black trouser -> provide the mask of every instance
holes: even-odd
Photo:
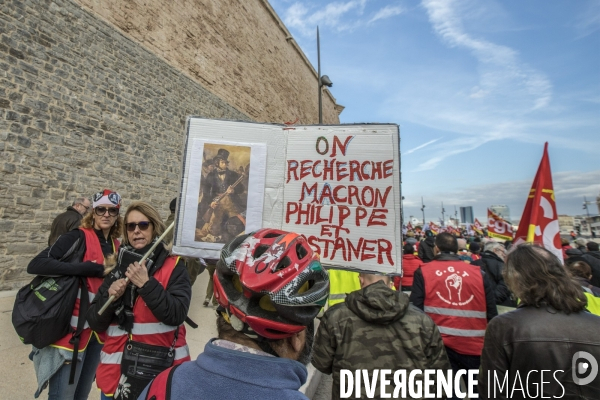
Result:
[[[469,370],[470,369],[474,369],[479,370],[481,361],[481,356],[467,355],[461,354],[447,347],[445,347],[453,372],[456,374],[458,370],[463,369]],[[473,392],[478,393],[477,386],[476,385]],[[458,399],[455,395],[451,399]],[[465,380],[465,388],[467,382]]]

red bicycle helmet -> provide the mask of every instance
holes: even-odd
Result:
[[[251,336],[257,335],[270,339],[281,339],[292,335],[305,329],[314,319],[326,302],[329,292],[329,280],[327,272],[322,268],[318,254],[314,253],[303,236],[275,229],[263,229],[256,232],[237,237],[223,247],[214,276],[214,293],[219,304],[225,309],[234,328]]]

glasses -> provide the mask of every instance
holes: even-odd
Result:
[[[137,226],[142,231],[146,231],[149,227],[151,223],[150,221],[142,221],[137,223],[133,223],[133,222],[125,224],[128,232],[134,232]]]
[[[99,206],[94,209],[95,214],[99,216],[103,216],[108,212],[110,217],[111,216],[116,216],[120,213],[118,208],[111,207],[109,208],[101,206]]]

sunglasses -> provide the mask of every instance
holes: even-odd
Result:
[[[109,215],[114,217],[118,215],[119,213],[119,209],[117,208],[112,207],[108,208],[103,206],[99,206],[94,209],[95,214],[99,216],[104,216],[107,211],[108,211]]]
[[[146,231],[149,227],[151,223],[150,221],[142,221],[137,223],[133,223],[133,222],[125,224],[128,232],[134,232],[137,226],[142,231]]]

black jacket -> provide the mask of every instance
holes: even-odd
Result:
[[[420,242],[418,249],[418,256],[424,263],[428,263],[434,259],[434,255],[435,237],[431,236],[425,239],[425,240]]]
[[[415,272],[413,279],[413,284],[410,296],[410,303],[424,311],[425,289],[424,280],[420,266]],[[486,299],[487,319],[489,320],[498,315],[495,300],[495,294],[487,277],[485,272],[481,271],[483,278],[484,288]],[[440,253],[433,259],[437,261],[456,261],[462,263],[465,261],[460,260],[456,254]]]
[[[573,379],[575,365],[580,365],[575,361],[586,362],[583,358],[574,356],[578,352],[587,352],[596,360],[600,360],[600,336],[597,331],[600,326],[600,317],[585,312],[566,314],[555,310],[548,306],[537,308],[530,306],[521,306],[515,310],[501,315],[493,319],[487,327],[481,359],[481,367],[479,377],[479,387],[480,398],[494,398],[501,399],[525,397],[518,388],[522,386],[524,390],[528,390],[532,398],[542,398],[585,399],[590,400],[599,398],[600,388],[600,374],[589,384],[578,386]],[[501,383],[508,371],[508,383],[505,387],[512,388],[516,384],[517,389],[512,396],[506,394],[506,389],[501,393],[496,385],[496,396],[488,396],[488,387],[493,395],[494,372]],[[543,394],[539,392],[543,380]],[[522,384],[516,376],[518,371]],[[543,369],[545,374],[540,375]]]
[[[517,305],[510,299],[511,293],[503,278],[502,271],[504,267],[504,263],[500,257],[493,252],[489,251],[485,251],[482,255],[481,259],[472,262],[473,265],[478,265],[488,276],[490,285],[495,294],[496,301],[496,305],[515,306]]]
[[[69,206],[65,212],[58,215],[54,220],[51,226],[51,230],[48,241],[48,247],[55,243],[59,236],[63,234],[78,228],[80,224],[83,217],[75,208]]]
[[[59,261],[76,242],[78,239],[85,240],[85,235],[82,230],[77,229],[68,232],[60,236],[52,246],[45,249],[32,259],[27,268],[27,273],[35,275],[69,275],[95,277],[102,277],[104,273],[103,259],[95,263],[90,261],[75,263],[70,263]],[[102,251],[105,256],[113,254],[112,240],[106,240],[101,231],[95,231],[102,247]]]
[[[203,196],[200,204],[199,205],[199,216],[202,217],[207,210],[214,198],[223,193],[241,177],[237,172],[227,169],[225,172],[225,177],[222,182],[216,169],[215,169],[202,178],[201,184],[201,188]],[[233,192],[229,196],[233,203],[235,204],[243,210],[245,207],[242,203],[239,195],[245,190],[242,182],[235,187]]]
[[[168,283],[166,289],[152,276],[162,267],[165,257],[161,257],[161,252],[165,256],[167,251],[160,244],[156,251],[157,257],[157,263],[150,273],[150,279],[143,287],[136,290],[136,294],[141,297],[157,319],[167,325],[176,326],[181,325],[187,316],[191,300],[191,283],[183,259],[180,259],[173,271]],[[86,318],[91,328],[95,331],[104,332],[113,321],[118,321],[115,312],[120,304],[118,300],[112,303],[102,315],[97,314],[108,299],[108,288],[117,278],[116,274],[112,273],[107,275],[91,305]]]
[[[592,270],[592,278],[589,280],[592,285],[600,287],[600,251],[587,251],[582,256],[585,260],[590,266]]]

